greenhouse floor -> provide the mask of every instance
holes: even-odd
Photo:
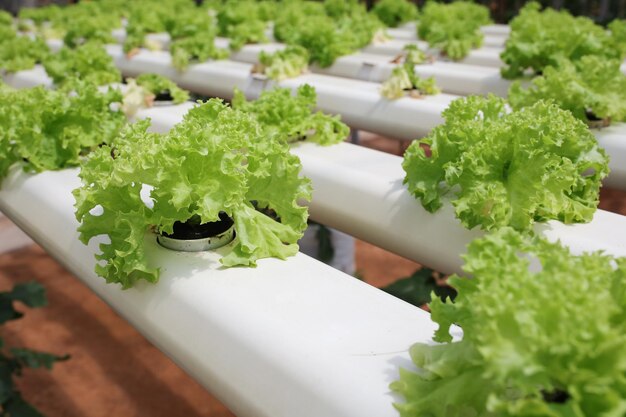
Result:
[[[49,305],[45,308],[28,311],[24,319],[8,323],[3,335],[8,345],[27,346],[36,349],[71,355],[71,360],[57,364],[53,371],[27,370],[19,383],[24,395],[48,417],[85,417],[134,416],[169,417],[218,417],[233,416],[229,411],[114,312],[85,286],[36,245],[29,243],[5,217],[0,220],[0,245],[4,241],[6,247],[0,247],[0,290],[6,290],[16,282],[35,280],[43,284],[47,290]],[[357,275],[375,286],[385,286],[397,279],[410,274],[420,265],[358,240],[356,246]],[[626,215],[626,192],[602,190],[600,208]],[[362,145],[397,154],[401,148],[397,142],[365,134],[360,136]],[[15,247],[6,246],[13,241]]]

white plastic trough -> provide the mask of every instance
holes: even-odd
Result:
[[[407,349],[413,342],[430,340],[435,328],[427,313],[302,254],[283,261],[276,259],[260,260],[257,268],[220,268],[219,252],[183,253],[162,249],[151,235],[147,235],[149,260],[161,269],[160,283],[154,285],[143,283],[125,292],[117,285],[107,284],[93,273],[98,238],[85,247],[78,239],[71,190],[79,185],[76,169],[32,175],[14,169],[0,192],[0,209],[58,260],[144,335],[240,417],[360,417],[370,415],[380,417],[397,417],[391,403],[399,400],[390,393],[387,385],[398,377],[398,366],[411,367]]]
[[[368,53],[379,54],[390,56],[395,56],[401,53],[406,44],[412,44],[416,45],[421,49],[435,55],[438,54],[437,50],[428,47],[427,43],[420,41],[393,40],[386,42],[371,44],[362,49],[362,52]],[[467,56],[458,62],[463,64],[483,66],[494,67],[498,68],[502,66],[502,62],[500,58],[500,54],[503,48],[491,47],[485,47],[471,50]]]

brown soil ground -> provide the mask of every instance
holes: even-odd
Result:
[[[18,383],[25,396],[49,417],[221,417],[232,416],[227,409],[153,346],[90,291],[35,244],[0,256],[0,290],[7,290],[16,282],[35,280],[46,286],[50,306],[27,311],[25,318],[8,324],[2,333],[8,343],[61,354],[69,353],[72,357],[69,361],[57,364],[51,372],[38,370],[26,372]],[[377,286],[384,286],[413,272],[420,265],[359,240],[356,246],[356,269],[366,281]],[[612,190],[603,190],[601,208],[626,215],[626,193]],[[362,145],[397,154],[403,147],[396,142],[364,134],[362,138]]]

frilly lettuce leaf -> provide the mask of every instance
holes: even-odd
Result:
[[[15,162],[22,161],[25,170],[36,171],[54,170],[78,165],[82,156],[104,143],[110,143],[126,121],[122,112],[111,110],[110,104],[121,101],[121,94],[115,89],[101,94],[95,86],[84,83],[75,83],[73,92],[50,90],[40,87],[20,90],[0,89],[0,100],[3,104],[3,111],[0,117],[0,123],[3,127],[0,132],[0,179],[5,176],[9,167]]]
[[[44,60],[43,64],[48,74],[53,80],[56,85],[61,85],[73,79],[80,79],[86,82],[98,85],[102,85],[121,81],[121,75],[114,63],[112,58],[106,51],[102,44],[89,42],[80,46],[75,49],[70,49],[64,46],[57,54],[51,54]]]
[[[626,58],[626,20],[622,19],[616,19],[607,26],[610,32],[614,43],[620,50],[622,58]]]
[[[622,121],[626,119],[626,76],[620,71],[621,60],[610,60],[602,57],[589,55],[575,62],[563,61],[558,64],[558,68],[546,67],[542,76],[536,77],[529,88],[524,89],[519,81],[515,82],[511,87],[509,93],[509,101],[512,107],[516,109],[532,105],[539,100],[552,100],[562,108],[570,111],[577,118],[583,121],[588,122],[599,119]]]
[[[372,12],[388,27],[397,27],[402,24],[411,21],[416,20],[418,16],[418,10],[416,5],[407,0],[380,0],[373,5]]]
[[[366,13],[362,7],[348,4],[336,4],[326,3],[324,8],[305,2],[292,2],[285,7],[277,9],[277,15],[274,25],[274,34],[277,40],[284,42],[290,45],[298,45],[306,49],[310,56],[310,63],[316,63],[322,67],[327,67],[333,64],[337,58],[354,52],[370,43],[379,29],[383,27],[382,23],[374,16]],[[343,14],[344,6],[351,10],[351,14]],[[325,12],[329,10],[338,16],[332,17]]]
[[[42,63],[50,53],[50,50],[44,41],[39,38],[32,39],[27,36],[15,36],[11,33],[3,34],[0,27],[0,36],[3,36],[0,40],[0,68],[10,73],[30,69],[34,67],[37,63]],[[13,31],[13,29],[8,30]]]
[[[542,11],[540,5],[535,2],[529,2],[520,12],[518,16],[510,22],[511,31],[501,58],[506,65],[502,70],[502,75],[509,79],[521,77],[529,71],[533,74],[540,75],[546,67],[551,66],[556,67],[563,59],[575,61],[587,55],[597,55],[606,59],[621,59],[622,53],[616,45],[614,40],[606,30],[586,17],[574,17],[564,10],[558,11],[548,8]]]
[[[534,222],[555,219],[568,223],[590,221],[597,206],[601,180],[608,174],[608,158],[584,123],[554,104],[541,101],[513,113],[507,113],[504,98],[471,96],[453,102],[443,113],[445,123],[435,128],[427,138],[414,142],[405,153],[403,167],[406,173],[405,182],[410,193],[420,199],[424,207],[433,213],[443,205],[442,196],[448,195],[462,224],[470,229],[476,226],[489,230],[509,226],[522,231],[528,231]],[[431,156],[426,155],[423,145],[429,145]]]
[[[435,338],[439,345],[415,344],[410,351],[418,373],[401,369],[400,380],[392,383],[392,388],[403,395],[407,402],[395,405],[402,417],[426,416],[441,417],[486,416],[547,416],[554,417],[615,416],[622,415],[626,406],[626,320],[626,259],[616,259],[597,253],[574,256],[561,246],[538,238],[526,238],[507,227],[493,234],[472,242],[469,246],[464,269],[472,278],[454,276],[448,281],[459,291],[454,303],[433,297],[431,304],[432,318],[439,326]],[[453,342],[449,331],[452,323],[462,327],[462,340]]]
[[[77,219],[82,223],[79,229],[81,240],[86,243],[97,235],[109,235],[110,243],[102,244],[97,272],[109,282],[117,282],[127,289],[140,280],[156,282],[159,271],[149,264],[145,255],[146,235],[153,227],[158,232],[172,233],[174,223],[199,218],[202,223],[216,221],[222,211],[234,219],[236,238],[221,261],[225,266],[246,265],[254,266],[258,259],[272,256],[283,259],[297,252],[297,242],[307,225],[307,209],[298,204],[299,199],[310,199],[310,181],[299,176],[301,166],[298,158],[290,153],[285,143],[272,137],[250,115],[231,109],[215,98],[197,107],[167,134],[147,133],[149,121],[143,121],[127,128],[115,141],[113,146],[104,146],[89,156],[81,170],[82,187],[75,190]],[[141,198],[141,190],[149,186],[152,203],[149,208]],[[278,221],[256,210],[254,205],[276,212]]]
[[[254,70],[264,74],[272,80],[281,81],[285,79],[297,77],[308,70],[308,66],[309,56],[307,51],[302,47],[295,45],[291,45],[282,50],[277,51],[273,53],[267,53],[263,51],[259,54],[259,63]]]
[[[243,45],[251,43],[263,43],[269,40],[266,35],[267,22],[274,14],[275,3],[269,2],[258,2],[246,0],[248,1],[225,2],[219,9],[217,15],[217,19],[220,35],[228,37],[230,41],[229,46],[232,50],[236,51],[240,49]]]
[[[264,91],[256,101],[246,101],[244,94],[239,90],[235,90],[232,106],[236,109],[254,116],[260,125],[285,142],[295,142],[299,140],[306,140],[323,145],[329,145],[341,142],[349,135],[349,128],[341,122],[339,116],[326,115],[319,111],[313,112],[316,105],[316,93],[314,88],[306,84],[299,87],[294,97],[289,88],[278,88]]]
[[[138,76],[136,79],[138,85],[143,87],[153,94],[156,95],[167,92],[173,99],[173,103],[178,104],[187,101],[189,98],[189,91],[182,89],[175,83],[169,79],[160,75],[151,73],[145,73]]]
[[[417,28],[418,36],[429,43],[431,47],[439,48],[442,54],[454,60],[459,60],[467,56],[471,49],[482,46],[483,36],[480,27],[490,23],[489,10],[484,6],[465,1],[460,1],[449,4],[442,4],[429,1],[422,11]]]
[[[426,95],[433,95],[438,94],[442,91],[436,85],[434,77],[425,78],[421,78],[415,70],[415,65],[421,64],[427,60],[426,54],[414,45],[406,45],[404,51],[403,64],[393,69],[392,73],[389,79],[384,82],[381,87],[381,94],[385,97],[392,100],[401,98],[408,94],[410,96],[414,98],[420,98]]]
[[[180,71],[184,71],[190,63],[197,62],[203,62],[212,59],[226,59],[229,55],[228,50],[217,48],[214,43],[214,32],[199,32],[195,35],[183,38],[173,41],[170,46],[170,51],[172,55],[172,63],[174,67]]]

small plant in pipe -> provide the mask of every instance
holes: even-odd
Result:
[[[217,17],[217,21],[220,35],[228,37],[230,41],[229,47],[237,52],[244,44],[268,42],[266,31],[268,25],[268,21],[273,18],[277,7],[277,3],[265,1],[261,2],[246,0],[248,1],[237,1],[225,2],[218,8]]]
[[[381,94],[385,97],[392,100],[401,98],[407,96],[414,98],[421,98],[426,95],[433,95],[438,94],[442,91],[436,85],[434,77],[422,78],[416,72],[415,66],[426,61],[426,54],[420,50],[414,45],[406,45],[402,64],[393,69],[392,73],[389,79],[384,82],[381,87]]]
[[[121,81],[121,75],[114,63],[112,58],[106,51],[102,44],[89,42],[74,49],[63,47],[58,53],[49,55],[44,61],[43,64],[48,74],[57,86],[62,85],[71,80],[77,79],[98,85],[104,85]]]
[[[620,70],[621,60],[610,60],[602,57],[590,55],[586,56],[575,62],[564,60],[555,67],[546,67],[542,76],[536,77],[528,88],[524,89],[519,81],[514,82],[509,91],[509,101],[514,110],[529,106],[542,99],[553,101],[562,108],[571,112],[577,118],[585,122],[591,127],[600,127],[607,126],[612,121],[624,121],[626,117],[626,76]]]
[[[4,28],[0,27],[0,69],[10,73],[34,68],[36,64],[40,63],[45,60],[50,54],[50,50],[44,41],[39,38],[32,39],[27,36],[17,36],[12,28]]]
[[[296,77],[308,71],[309,54],[303,47],[295,45],[291,45],[283,49],[270,54],[263,51],[259,54],[259,62],[253,67],[252,72],[263,74],[272,79],[278,81]]]
[[[2,107],[0,114],[0,181],[6,176],[10,167],[15,164],[22,164],[25,170],[36,172],[61,169],[78,165],[83,156],[104,143],[110,143],[127,121],[123,113],[112,109],[111,104],[121,102],[122,98],[118,90],[110,90],[101,94],[95,86],[81,82],[73,82],[71,90],[50,90],[40,87],[30,89],[14,90],[5,86],[0,88],[0,100]]]
[[[190,63],[201,63],[211,59],[224,59],[229,56],[229,52],[225,49],[217,48],[214,43],[215,36],[213,32],[198,32],[197,34],[179,39],[172,42],[170,46],[170,51],[172,55],[172,64],[177,70],[182,71],[186,70]]]
[[[484,6],[465,1],[461,1],[448,4],[442,4],[429,1],[423,9],[418,24],[417,29],[419,38],[428,42],[430,46],[440,49],[442,54],[454,60],[459,60],[467,56],[471,49],[482,46],[483,36],[480,27],[490,23],[489,10]]]
[[[310,180],[300,177],[301,165],[299,159],[290,153],[287,144],[271,135],[250,115],[232,109],[217,99],[212,99],[197,108],[167,134],[148,133],[149,121],[142,121],[127,128],[115,141],[113,146],[104,146],[91,154],[81,168],[82,187],[74,191],[81,240],[86,243],[95,236],[107,235],[110,242],[101,244],[96,272],[110,282],[120,283],[123,288],[129,288],[140,280],[157,281],[160,272],[146,258],[146,245],[154,244],[154,238],[145,239],[151,230],[169,235],[173,233],[176,224],[188,222],[203,224],[217,221],[225,215],[234,221],[236,238],[226,249],[221,261],[226,266],[255,265],[257,260],[269,257],[287,258],[298,252],[297,242],[306,228],[307,208],[298,204],[298,200],[311,198]],[[149,190],[149,200],[142,199],[142,189]],[[263,212],[273,212],[272,218]]]
[[[306,84],[298,88],[294,96],[289,88],[279,88],[263,91],[258,99],[253,101],[246,101],[244,94],[239,90],[235,90],[232,106],[236,109],[254,116],[259,123],[273,136],[287,143],[305,140],[323,145],[331,145],[344,141],[349,134],[349,127],[340,121],[340,117],[327,115],[319,111],[313,112],[316,105],[316,93],[314,88]],[[189,112],[193,114],[197,110],[193,109]]]
[[[124,92],[123,107],[124,113],[129,117],[133,116],[139,109],[152,107],[155,103],[179,104],[189,100],[189,92],[177,86],[174,82],[169,79],[157,74],[145,73],[134,79],[128,77],[126,88]]]
[[[322,67],[327,67],[333,64],[337,58],[354,52],[372,42],[379,30],[383,27],[381,22],[374,16],[366,13],[362,8],[357,6],[352,14],[333,17],[326,14],[323,8],[310,5],[306,2],[296,3],[279,10],[274,25],[274,34],[277,39],[290,45],[298,45],[306,49],[310,56],[310,63],[316,63]],[[330,8],[338,14],[340,9]]]
[[[418,16],[418,10],[416,5],[407,0],[380,0],[374,4],[371,12],[377,16],[386,26],[395,28],[404,23],[416,20]]]
[[[585,123],[577,119],[569,112],[561,109],[555,104],[541,101],[517,111],[508,113],[504,98],[471,96],[456,100],[442,113],[446,122],[435,128],[427,138],[412,143],[405,153],[403,167],[406,173],[405,182],[410,193],[420,199],[425,209],[435,213],[448,199],[453,204],[456,215],[464,226],[470,229],[477,226],[487,230],[510,226],[521,231],[529,231],[535,221],[559,220],[565,223],[587,222],[591,220],[597,207],[600,182],[608,173],[608,159]],[[430,148],[430,155],[424,150],[424,144]]]
[[[566,11],[558,11],[548,8],[541,12],[541,6],[534,1],[526,5],[511,23],[511,32],[501,57],[506,66],[502,68],[502,75],[508,79],[517,78],[527,75],[541,75],[546,67],[551,66],[555,67],[564,59],[572,61],[576,61],[587,55],[596,55],[606,59],[623,59],[623,54],[619,46],[619,40],[615,38],[601,26],[595,24],[591,19],[584,17],[573,17]]]
[[[591,253],[575,256],[557,243],[550,243],[542,239],[524,237],[508,227],[471,243],[465,256],[464,270],[472,277],[452,276],[448,282],[459,291],[454,303],[433,297],[430,307],[432,320],[440,325],[433,338],[442,344],[415,344],[409,351],[418,371],[400,369],[400,379],[390,386],[405,398],[405,403],[394,404],[402,417],[434,416],[441,417],[476,416],[622,416],[626,391],[626,258],[614,259],[601,253]],[[462,327],[463,336],[453,341],[452,324]]]

